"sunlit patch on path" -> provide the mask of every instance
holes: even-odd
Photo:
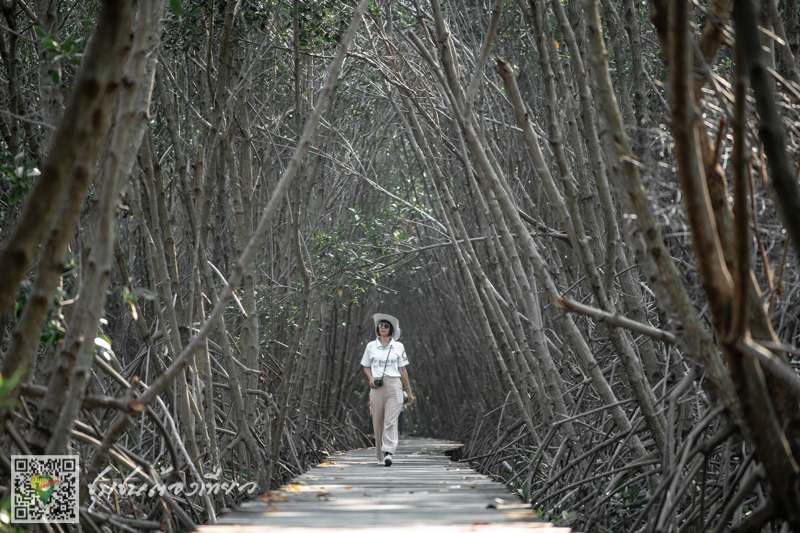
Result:
[[[247,504],[232,512],[222,515],[217,525],[201,527],[200,531],[207,533],[274,531],[298,533],[325,530],[348,530],[384,532],[433,531],[456,532],[463,531],[569,533],[569,528],[559,528],[537,520],[533,511],[502,485],[480,474],[465,464],[453,462],[443,452],[454,444],[439,440],[411,438],[401,440],[394,465],[389,468],[376,464],[374,449],[362,449],[331,456],[328,461],[313,468],[280,489],[265,496],[261,502]]]

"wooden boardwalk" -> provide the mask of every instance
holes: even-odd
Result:
[[[390,467],[379,466],[376,461],[374,448],[357,450],[335,455],[270,495],[264,502],[249,503],[220,517],[218,524],[200,527],[202,533],[244,533],[267,532],[308,533],[315,531],[346,531],[394,533],[414,531],[471,532],[503,532],[569,533],[569,528],[559,528],[537,520],[530,508],[500,484],[480,474],[465,464],[452,462],[443,452],[456,446],[448,441],[405,437],[400,442],[394,465]]]

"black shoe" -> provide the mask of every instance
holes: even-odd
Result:
[[[384,459],[384,465],[388,467],[392,465],[392,454],[386,454],[385,458]]]

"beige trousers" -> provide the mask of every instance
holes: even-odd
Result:
[[[379,461],[383,459],[385,452],[394,454],[398,443],[398,419],[403,407],[402,383],[400,377],[383,377],[383,387],[370,390],[370,399],[372,411],[373,428],[375,433],[376,455]]]

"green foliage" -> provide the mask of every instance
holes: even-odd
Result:
[[[40,341],[45,344],[56,345],[64,338],[66,327],[61,309],[63,302],[68,296],[74,288],[78,273],[79,265],[77,256],[69,250],[66,255],[65,262],[61,274],[61,288],[54,293],[53,298],[52,307],[45,322],[41,336]]]
[[[187,29],[194,34],[198,34],[199,32],[196,26],[184,19],[184,9],[183,0],[169,0],[168,6],[170,11],[175,17],[180,27]]]
[[[350,3],[337,0],[299,0],[298,5],[299,41],[301,50],[317,52],[336,46],[346,31],[352,18],[354,7]],[[286,24],[285,29],[287,34],[291,34],[293,25],[292,2],[287,2],[285,8],[287,12],[285,16]],[[369,10],[372,15],[379,14],[380,8],[376,0],[372,0]]]
[[[8,190],[8,205],[14,205],[22,198],[28,195],[31,190],[33,178],[39,176],[40,172],[36,165],[36,160],[26,161],[25,153],[20,153],[15,156],[4,154],[0,159],[0,178],[3,182],[4,188]]]
[[[61,320],[57,318],[47,319],[44,325],[42,333],[39,341],[45,344],[56,345],[62,340],[65,334],[65,327]]]
[[[75,283],[77,279],[79,265],[78,256],[73,253],[72,251],[68,250],[65,258],[65,262],[62,268],[61,276],[62,280],[62,293],[57,296],[66,297],[66,294],[75,288]],[[55,301],[55,305],[60,305],[60,302]]]
[[[169,8],[172,13],[177,17],[181,17],[183,13],[183,9],[182,0],[169,0]]]
[[[28,280],[22,280],[19,287],[14,309],[14,317],[15,323],[18,323],[20,319],[25,306],[27,302],[27,297],[32,283]]]
[[[82,39],[73,34],[69,34],[63,42],[58,42],[56,34],[46,34],[44,30],[39,26],[35,26],[34,30],[36,34],[41,40],[43,46],[51,55],[50,60],[58,63],[65,61],[72,65],[80,65],[84,51],[81,45]],[[52,73],[54,84],[61,84],[61,74],[60,70],[54,70]]]
[[[134,320],[138,320],[138,316],[135,304],[139,296],[149,301],[152,301],[156,299],[156,294],[148,289],[140,287],[129,289],[126,285],[122,292],[123,302],[131,308],[131,315]]]
[[[248,23],[259,25],[261,30],[265,29],[264,25],[267,21],[269,17],[270,11],[277,4],[276,0],[263,0],[261,1],[253,1],[245,3],[241,6],[242,16]]]
[[[68,296],[74,288],[79,266],[76,256],[69,250],[66,255],[65,262],[61,272],[61,288],[53,292],[52,305],[44,322],[40,336],[40,342],[46,345],[56,345],[64,338],[66,326],[61,308]],[[19,323],[28,298],[28,294],[31,288],[31,281],[23,280],[20,285],[14,309],[14,321]]]
[[[24,373],[24,368],[17,368],[9,378],[3,378],[2,374],[0,374],[0,409],[13,408],[19,403],[12,398],[12,393],[18,385]]]
[[[324,283],[323,291],[345,299],[345,291],[354,299],[363,294],[370,288],[379,285],[381,278],[390,276],[394,271],[397,256],[386,257],[408,247],[415,247],[415,238],[409,234],[407,224],[419,216],[412,208],[404,204],[393,203],[374,213],[367,213],[359,205],[349,208],[349,223],[341,224],[334,230],[318,232],[310,238],[309,243],[312,267],[318,280]]]
[[[612,504],[616,504],[618,508],[616,512],[620,517],[631,509],[634,509],[640,507],[644,504],[645,494],[641,492],[641,490],[638,484],[634,484],[625,488],[622,492],[615,494],[612,500]]]
[[[397,3],[394,7],[393,14],[394,18],[402,22],[407,25],[414,25],[417,21],[415,14],[412,10],[407,9],[403,4]]]

